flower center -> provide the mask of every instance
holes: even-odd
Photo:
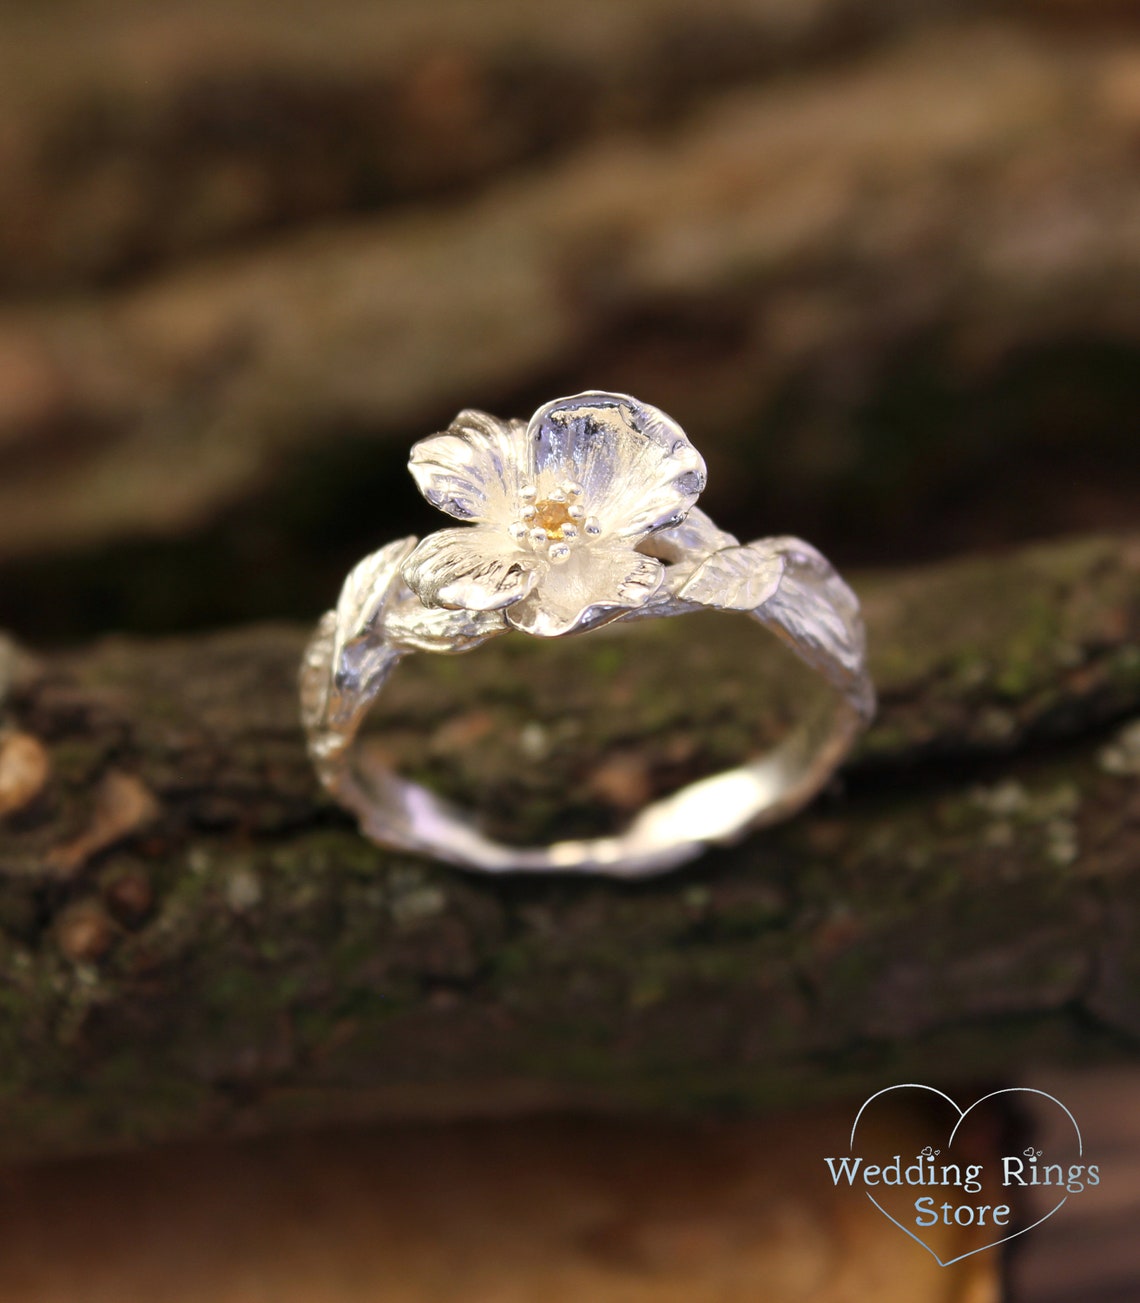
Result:
[[[602,531],[598,518],[588,515],[582,500],[584,487],[575,481],[567,480],[546,490],[546,496],[539,498],[536,485],[523,485],[519,491],[519,515],[507,528],[517,545],[542,553],[551,564],[558,565],[569,561],[575,544],[583,537],[596,537]]]
[[[555,541],[562,541],[564,537],[563,527],[572,523],[573,519],[569,511],[569,504],[565,501],[558,501],[550,499],[545,499],[535,502],[535,524],[544,530],[548,539]]]

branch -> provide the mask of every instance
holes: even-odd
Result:
[[[271,626],[157,644],[118,639],[34,659],[8,648],[8,733],[0,749],[0,790],[10,805],[0,855],[0,982],[5,1083],[0,1150],[38,1153],[297,1121],[505,1109],[549,1102],[640,1106],[750,1105],[827,1094],[906,1073],[950,1077],[1012,1072],[1029,1056],[1090,1055],[1140,1035],[1140,737],[1125,721],[1140,710],[1140,537],[1067,542],[863,582],[881,715],[843,783],[800,818],[649,884],[475,877],[371,847],[317,791],[296,724],[295,673],[305,631]],[[379,740],[406,768],[530,835],[571,834],[619,815],[657,788],[740,758],[781,721],[790,683],[776,642],[724,615],[545,645],[507,638],[468,657],[417,657],[395,676]],[[36,748],[51,767],[36,783]]]

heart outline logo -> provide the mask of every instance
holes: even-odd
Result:
[[[1047,1092],[1031,1087],[1010,1087],[999,1089],[979,1098],[965,1109],[961,1108],[953,1098],[934,1087],[912,1082],[886,1087],[868,1097],[860,1107],[855,1117],[850,1134],[849,1147],[853,1152],[856,1132],[863,1113],[873,1101],[894,1091],[913,1089],[929,1091],[949,1103],[959,1116],[946,1143],[948,1150],[968,1114],[983,1103],[1002,1095],[1021,1093],[1038,1095],[1057,1105],[1069,1119],[1076,1135],[1078,1156],[1083,1157],[1083,1138],[1075,1117],[1063,1103]],[[938,1255],[925,1241],[887,1211],[869,1191],[865,1191],[867,1197],[880,1213],[927,1251],[941,1267],[946,1267],[981,1252],[995,1248],[1034,1229],[1050,1218],[1068,1201],[1069,1195],[1065,1194],[1053,1208],[1033,1223],[996,1240],[944,1261]]]

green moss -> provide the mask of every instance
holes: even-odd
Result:
[[[1039,594],[1032,597],[1020,613],[1016,631],[1004,640],[1004,657],[1000,663],[994,681],[994,687],[1001,694],[1012,699],[1019,699],[1049,683],[1054,673],[1056,652],[1061,642],[1061,627],[1060,612],[1056,597]]]
[[[387,859],[382,851],[352,828],[315,830],[298,843],[288,843],[273,847],[267,852],[266,861],[270,873],[276,877],[309,883],[332,877],[341,877],[374,881],[383,874]]]
[[[76,787],[87,784],[99,773],[106,761],[109,748],[104,742],[73,738],[67,738],[52,742],[50,749],[51,764],[53,773],[57,780],[69,787]]]
[[[626,649],[618,643],[612,641],[600,643],[591,653],[589,659],[589,666],[592,673],[600,677],[613,677],[627,668],[627,660]]]

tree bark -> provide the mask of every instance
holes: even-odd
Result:
[[[943,1081],[1016,1073],[1028,1062],[1135,1052],[1140,1022],[1140,536],[1070,541],[857,582],[865,600],[881,713],[841,780],[802,817],[642,886],[566,878],[481,878],[372,847],[317,790],[296,724],[295,673],[305,632],[275,626],[155,643],[121,639],[35,658],[8,646],[0,798],[7,806],[0,852],[0,1043],[4,1044],[0,1151],[44,1154],[185,1135],[345,1118],[505,1111],[548,1104],[658,1108],[755,1107],[929,1075]],[[741,758],[786,718],[793,698],[782,647],[727,616],[681,620],[542,646],[509,638],[466,657],[417,657],[393,681],[378,741],[408,770],[529,836],[571,834],[620,816],[653,791]]]

